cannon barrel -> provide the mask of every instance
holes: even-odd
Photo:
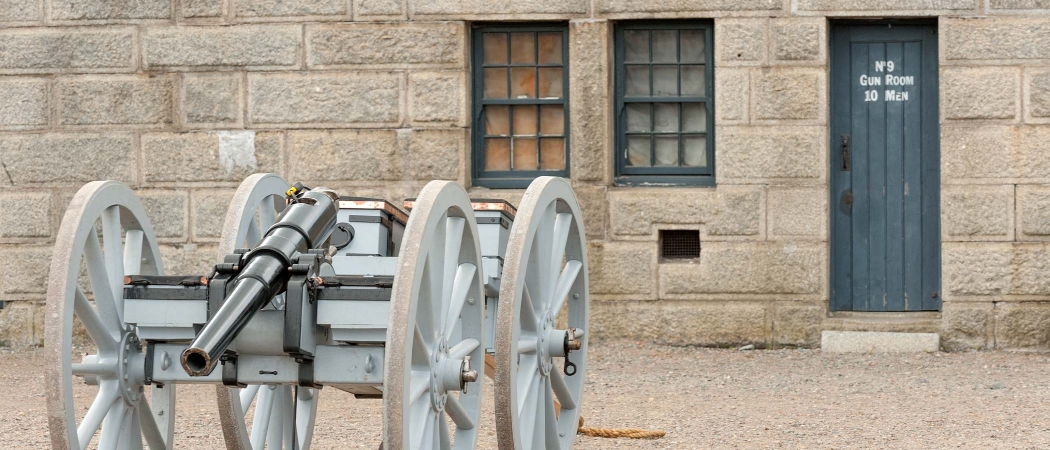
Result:
[[[319,246],[328,238],[336,223],[338,207],[338,195],[333,191],[323,188],[315,188],[304,193],[297,203],[293,203],[284,210],[256,247],[242,257],[242,268],[230,283],[224,303],[201,330],[181,356],[181,364],[190,376],[205,376],[211,373],[216,363],[237,335],[258,311],[274,297],[286,289],[293,256]]]

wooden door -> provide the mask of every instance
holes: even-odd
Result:
[[[832,258],[831,269],[831,310],[874,311],[919,311],[940,309],[939,154],[937,43],[935,25],[837,25],[832,30],[831,151]]]

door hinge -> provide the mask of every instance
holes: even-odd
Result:
[[[840,143],[841,149],[841,156],[842,162],[841,171],[850,171],[850,135],[846,134],[842,134]]]

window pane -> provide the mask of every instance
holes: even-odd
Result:
[[[678,166],[678,136],[655,136],[655,166]]]
[[[515,67],[511,69],[511,98],[519,99],[522,98],[536,98],[536,86],[535,69],[532,67]]]
[[[706,157],[707,153],[706,148],[706,136],[700,135],[698,136],[692,135],[683,136],[684,149],[683,162],[683,166],[700,167],[707,167]]]
[[[539,98],[561,98],[563,95],[563,68],[539,68]]]
[[[545,138],[541,140],[541,151],[540,170],[564,170],[565,166],[565,159],[564,138]]]
[[[627,132],[650,132],[650,104],[646,103],[631,103],[626,105],[626,122]]]
[[[522,33],[511,33],[511,63],[522,63],[531,64],[535,63],[535,34],[530,32]]]
[[[510,140],[504,138],[500,139],[485,139],[485,170],[504,170],[510,170]]]
[[[483,46],[484,64],[507,64],[507,35],[504,33],[485,33],[483,36]]]
[[[677,63],[677,32],[674,30],[654,30],[652,33],[652,40],[653,62],[662,62]]]
[[[649,32],[642,30],[626,30],[624,34],[625,62],[632,63],[649,63]]]
[[[544,135],[564,135],[565,118],[563,105],[540,105],[540,133]]]
[[[683,121],[683,131],[688,132],[706,132],[707,117],[705,104],[701,103],[687,103],[682,105]]]
[[[681,65],[682,77],[682,96],[705,96],[706,87],[704,69],[702,65],[689,66]]]
[[[628,136],[627,141],[627,166],[646,167],[650,166],[651,155],[650,152],[650,138],[647,134],[646,136]]]
[[[655,132],[678,132],[678,104],[674,103],[655,103],[654,108],[655,115],[654,128]]]
[[[515,105],[513,108],[513,133],[515,136],[530,135],[537,135],[537,105]]]
[[[625,96],[649,96],[650,91],[649,86],[649,67],[645,65],[626,66]]]
[[[510,134],[510,128],[509,107],[504,105],[489,105],[484,107],[485,123],[485,134],[488,136],[500,135],[505,136]]]
[[[677,83],[677,66],[653,66],[653,96],[675,96],[678,94]]]
[[[539,64],[562,64],[562,33],[538,33],[539,59]]]
[[[503,68],[487,68],[483,70],[484,98],[507,98],[507,70]]]
[[[513,170],[536,170],[538,162],[537,147],[537,140],[534,138],[513,138]]]
[[[680,54],[682,63],[701,63],[705,62],[705,39],[703,30],[682,30],[680,33],[680,43],[681,41]]]

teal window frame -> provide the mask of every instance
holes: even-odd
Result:
[[[714,27],[712,21],[633,21],[617,24],[614,33],[614,63],[615,167],[615,183],[619,185],[678,185],[715,186],[714,69],[713,53],[714,43]],[[704,73],[705,87],[703,96],[635,96],[629,97],[625,95],[626,73],[624,35],[629,30],[655,31],[660,30],[700,30],[704,32]],[[706,111],[706,167],[667,166],[663,167],[640,167],[627,165],[627,135],[626,106],[631,103],[651,103],[704,104]],[[679,126],[677,132],[668,132],[667,136],[677,134],[679,138],[679,161],[682,160],[684,150],[681,107],[679,110]],[[647,134],[654,136],[658,134],[651,129]],[[651,75],[652,65],[662,65],[649,61]],[[679,75],[678,86],[681,92],[681,75]],[[649,80],[651,89],[654,78],[650,75]],[[655,153],[651,142],[650,151]],[[650,36],[650,55],[652,42]],[[681,61],[675,65],[682,66]]]
[[[568,25],[563,23],[542,23],[538,24],[477,24],[473,26],[471,49],[472,73],[472,119],[471,138],[472,184],[476,186],[495,188],[527,188],[533,179],[540,176],[556,176],[569,178],[570,174],[569,98],[569,66]],[[485,105],[549,105],[562,105],[564,113],[565,166],[563,170],[519,170],[499,171],[485,170]],[[483,34],[493,32],[500,33],[523,32],[558,32],[562,34],[562,61],[560,65],[552,66],[536,63],[530,64],[512,64],[508,62],[508,67],[522,66],[545,67],[562,67],[562,99],[543,99],[539,98],[523,99],[484,99],[483,84],[484,54]]]

